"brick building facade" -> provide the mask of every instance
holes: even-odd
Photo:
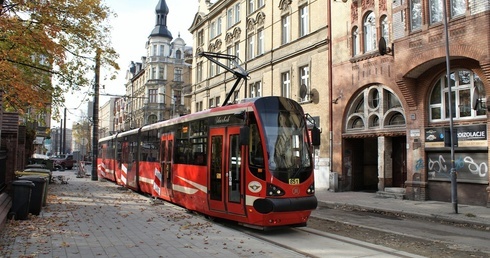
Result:
[[[333,170],[339,173],[341,190],[364,191],[387,191],[401,188],[408,199],[423,200],[451,201],[450,170],[455,167],[458,177],[458,198],[461,203],[490,206],[488,142],[488,106],[486,94],[490,88],[490,2],[484,1],[447,0],[447,8],[449,44],[446,43],[443,8],[442,1],[417,0],[405,1],[377,1],[363,0],[344,3],[334,2],[336,12],[350,15],[349,29],[345,30],[345,20],[337,24],[338,19],[333,18],[333,50],[342,53],[340,59],[333,58],[333,92],[341,95],[342,99],[332,110],[335,118],[333,123],[334,141],[334,156]],[[450,134],[445,133],[451,128],[451,119],[458,144],[454,149],[454,165],[451,164],[451,147],[445,147],[444,141]],[[447,86],[446,51],[448,45],[451,87]],[[384,42],[380,41],[381,37],[386,38],[386,55],[380,54]],[[449,113],[449,88],[451,92],[452,114]]]

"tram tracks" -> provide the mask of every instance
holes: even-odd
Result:
[[[305,227],[297,228],[289,228],[267,231],[260,231],[236,226],[235,229],[251,236],[292,251],[298,254],[298,256],[311,257],[320,257],[324,258],[329,257],[420,257],[420,256],[397,250],[337,235]]]

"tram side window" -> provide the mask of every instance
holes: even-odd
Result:
[[[157,160],[158,154],[159,138],[158,140],[157,130],[150,130],[152,131],[147,131],[142,133],[142,137],[141,142],[142,144],[140,154],[140,161],[148,161],[152,162]]]
[[[116,143],[116,156],[117,156],[116,158],[117,162],[121,163],[122,161],[122,143],[118,140]]]
[[[264,180],[265,178],[265,172],[263,168],[264,166],[264,156],[262,142],[260,138],[258,127],[256,121],[252,120],[250,124],[250,131],[249,158],[250,170],[254,176]]]
[[[197,121],[194,121],[189,124],[185,123],[178,126],[176,132],[176,136],[174,152],[174,163],[178,164],[201,165],[206,165],[206,159],[207,129],[207,125],[205,120],[201,120]]]

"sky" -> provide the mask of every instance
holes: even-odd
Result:
[[[103,0],[118,16],[111,19],[111,25],[113,29],[111,36],[112,45],[119,55],[118,63],[120,67],[116,80],[103,80],[105,72],[101,70],[99,108],[111,98],[103,94],[118,95],[125,95],[125,90],[124,85],[126,81],[125,75],[131,61],[140,62],[142,56],[146,55],[145,45],[151,32],[155,26],[156,20],[155,8],[160,0]],[[169,13],[167,17],[167,27],[175,40],[179,35],[186,42],[187,46],[192,46],[192,36],[188,30],[191,26],[193,20],[198,8],[198,1],[194,0],[166,0],[169,9]],[[86,114],[88,105],[86,101],[87,97],[84,91],[77,93],[69,93],[65,95],[68,121],[66,127],[71,128],[73,123],[80,120],[81,114]],[[52,121],[52,127],[59,126],[59,121]]]

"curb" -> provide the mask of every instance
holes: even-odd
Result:
[[[354,210],[375,213],[386,213],[390,214],[394,216],[398,216],[402,214],[412,218],[427,219],[432,219],[437,220],[443,222],[455,224],[466,224],[471,227],[476,228],[483,228],[490,231],[490,223],[480,222],[454,218],[447,217],[442,215],[432,214],[428,214],[416,212],[410,212],[403,210],[390,209],[382,208],[376,208],[368,206],[353,204],[334,202],[329,202],[318,200],[318,206],[333,209],[337,209],[341,207],[345,207]]]

